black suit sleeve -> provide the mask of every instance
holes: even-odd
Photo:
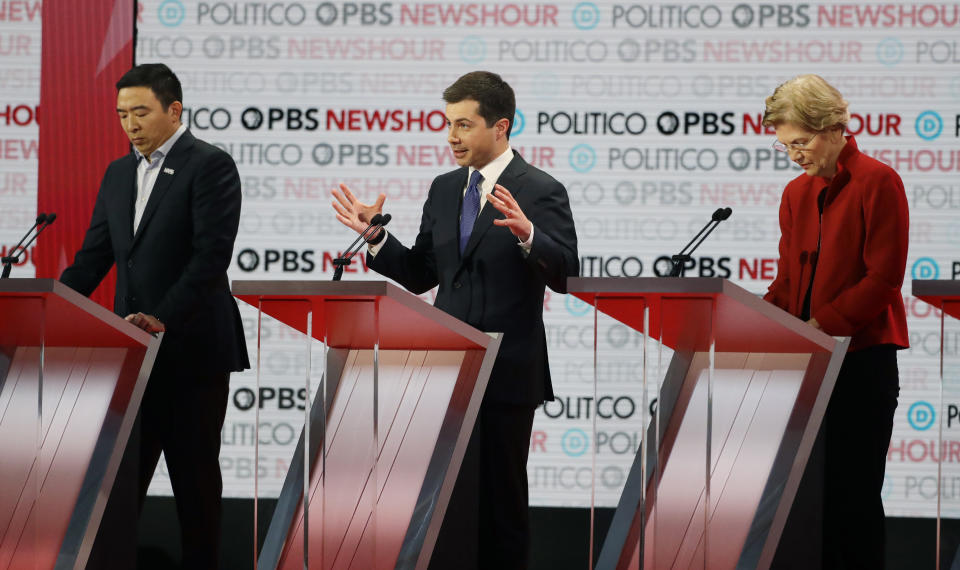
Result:
[[[551,187],[548,191],[541,193],[533,203],[528,217],[534,225],[533,241],[527,260],[542,277],[545,283],[555,292],[567,293],[567,278],[579,275],[579,260],[577,254],[577,236],[566,190],[558,181],[551,181]]]
[[[192,208],[190,212],[193,228],[191,256],[179,278],[165,294],[155,310],[155,316],[171,330],[177,330],[190,316],[204,297],[202,293],[212,288],[223,280],[230,263],[235,239],[238,231],[242,197],[241,183],[235,163],[227,153],[213,152],[194,181]]]
[[[412,248],[406,248],[390,233],[376,256],[368,256],[368,266],[381,274],[398,282],[405,288],[415,294],[423,294],[439,284],[433,240],[433,230],[435,221],[433,216],[432,201],[436,187],[435,183],[431,188],[424,206],[419,233]]]
[[[115,262],[108,221],[108,211],[106,193],[110,187],[111,172],[109,168],[103,178],[96,200],[89,227],[86,233],[81,247],[75,255],[73,264],[65,270],[60,277],[60,281],[85,296],[91,295]]]

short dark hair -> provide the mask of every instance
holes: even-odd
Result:
[[[182,88],[179,80],[169,67],[161,63],[149,63],[135,66],[124,74],[116,83],[117,90],[130,87],[149,87],[162,105],[165,112],[174,101],[182,102]]]
[[[487,127],[492,127],[498,120],[505,118],[510,122],[507,131],[508,140],[512,128],[516,107],[514,91],[498,74],[486,71],[473,71],[462,76],[443,91],[443,98],[446,103],[456,103],[466,100],[474,100],[478,102],[478,114],[484,118]]]

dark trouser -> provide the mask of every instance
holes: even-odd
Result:
[[[528,487],[526,470],[535,406],[514,405],[485,402],[481,407],[446,513],[430,563],[430,569],[437,570],[497,569],[502,570],[527,568],[529,555]]]
[[[881,345],[850,353],[844,359],[823,423],[792,507],[772,568],[777,570],[799,568],[822,568],[826,570],[883,569],[885,562],[885,520],[881,496],[885,467],[899,391],[898,371],[895,346]],[[821,528],[823,532],[813,537],[810,533]]]
[[[87,570],[113,570],[132,567],[136,554],[136,518],[142,508],[161,450],[164,454],[176,502],[181,532],[183,568],[211,570],[218,568],[222,482],[219,463],[220,435],[228,403],[229,373],[178,374],[165,372],[159,364],[151,376],[141,404],[139,414],[119,468],[87,566]]]
[[[219,460],[221,433],[228,402],[229,373],[159,375],[155,372],[152,376],[141,405],[141,419],[139,479],[141,505],[144,500],[161,452],[163,451],[175,499],[180,526],[183,557],[182,567],[186,569],[214,569],[218,567],[221,509],[222,481]]]

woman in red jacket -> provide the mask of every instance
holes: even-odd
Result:
[[[785,153],[805,171],[786,186],[780,207],[779,269],[765,299],[833,336],[852,336],[848,354],[844,360],[821,429],[822,474],[812,473],[818,462],[812,457],[784,535],[802,526],[798,510],[806,493],[817,493],[818,479],[823,477],[823,537],[822,568],[884,568],[884,513],[880,495],[899,388],[896,351],[908,347],[906,320],[901,293],[908,248],[908,207],[902,180],[892,168],[860,152],[853,137],[844,135],[850,115],[842,95],[818,75],[802,75],[781,84],[767,100],[763,124],[776,129],[774,148]],[[778,555],[775,567],[790,567],[785,556]]]

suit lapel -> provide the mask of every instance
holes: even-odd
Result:
[[[503,219],[504,215],[497,210],[487,201],[482,209],[474,226],[468,242],[460,260],[467,258],[477,246],[485,234],[493,225],[494,219]],[[516,198],[522,190],[521,178],[526,173],[527,165],[520,155],[514,150],[514,157],[495,183],[504,186]]]
[[[193,146],[195,139],[188,130],[183,133],[171,149],[161,166],[139,225],[133,239],[132,247],[134,247],[178,175],[189,160],[190,156],[189,151]]]
[[[440,214],[437,221],[440,226],[441,234],[445,240],[447,236],[451,236],[454,243],[459,244],[459,221],[463,198],[463,191],[467,183],[467,178],[468,168],[462,168],[458,176],[454,177],[448,191],[442,192],[443,199],[441,207],[438,211]]]
[[[132,241],[133,237],[133,225],[134,211],[137,194],[137,188],[136,171],[138,162],[135,154],[131,153],[130,158],[123,163],[123,171],[119,174],[119,178],[122,182],[122,189],[117,197],[118,205],[117,211],[119,212],[120,228],[127,241]]]

